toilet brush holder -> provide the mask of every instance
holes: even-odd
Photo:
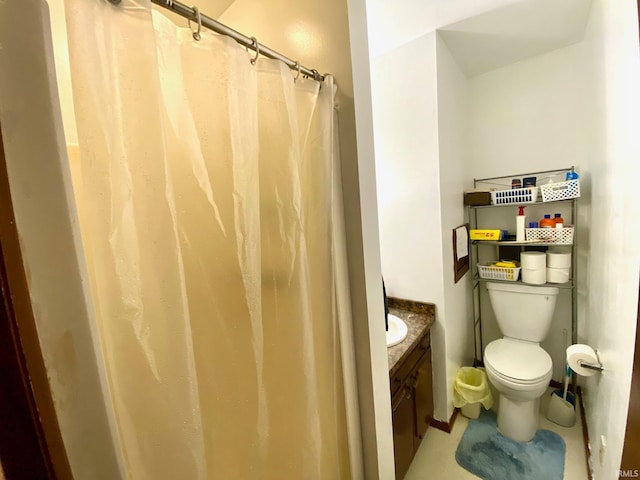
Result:
[[[568,391],[565,400],[569,402],[575,408],[576,403],[575,402],[575,397],[573,393],[569,392]],[[563,391],[561,390],[555,390],[551,393],[561,398],[563,398]]]
[[[575,397],[568,392],[569,381],[571,376],[572,371],[569,365],[565,365],[564,389],[552,392],[547,413],[547,418],[551,421],[561,426],[570,427],[575,424],[576,417],[575,410]]]
[[[552,392],[546,416],[551,421],[561,426],[570,427],[574,425],[576,420],[575,406],[560,395],[556,394],[559,392]],[[568,395],[567,398],[571,398]]]

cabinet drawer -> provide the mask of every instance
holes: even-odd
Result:
[[[428,351],[430,347],[430,332],[428,332],[413,349],[390,380],[390,388],[392,397],[397,393],[408,377],[421,359]]]

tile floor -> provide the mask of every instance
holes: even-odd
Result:
[[[404,480],[424,480],[428,479],[441,480],[473,480],[479,478],[458,465],[455,458],[455,452],[469,420],[458,413],[451,435],[432,427],[429,429],[419,448],[407,474]],[[569,428],[560,426],[548,420],[545,415],[550,395],[554,388],[549,388],[547,393],[542,397],[540,418],[541,422],[541,428],[556,432],[563,438],[566,444],[566,451],[564,480],[588,480],[585,451],[579,407],[577,409],[577,420],[575,425]]]

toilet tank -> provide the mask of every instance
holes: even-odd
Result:
[[[518,284],[496,283],[487,283],[490,300],[501,333],[505,336],[535,342],[542,342],[549,331],[559,289],[555,287],[537,287]]]

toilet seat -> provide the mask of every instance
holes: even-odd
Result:
[[[486,348],[484,354],[485,367],[496,376],[508,382],[523,385],[531,385],[542,382],[548,382],[547,378],[552,370],[552,360],[548,353],[537,344],[506,338],[492,341]]]

